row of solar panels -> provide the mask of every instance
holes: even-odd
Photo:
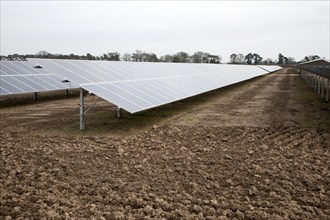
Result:
[[[42,86],[48,90],[59,89],[67,89],[69,85],[62,83],[63,79],[67,79],[75,85],[87,90],[129,112],[134,113],[189,97],[246,80],[280,69],[282,67],[276,66],[258,66],[215,64],[157,63],[121,62],[95,61],[66,60],[32,59],[27,62],[1,62],[1,87],[0,94],[13,94],[21,92],[34,92]],[[43,68],[33,68],[33,66],[39,66]]]
[[[330,79],[330,65],[326,66],[300,66],[299,68],[308,72],[316,74],[325,78]]]
[[[63,82],[62,78],[54,74],[51,74],[45,70],[41,68],[32,68],[34,67],[33,63],[26,61],[0,61],[0,95],[19,94],[23,93],[38,92],[57,90],[61,90],[73,88],[77,88],[77,86],[70,83]]]
[[[327,60],[323,58],[319,58],[321,59],[312,60],[301,63],[296,64],[295,67],[299,72],[299,69],[302,70],[318,75],[325,78],[330,79],[330,61]]]

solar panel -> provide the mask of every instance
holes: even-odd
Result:
[[[23,93],[37,92],[57,90],[63,90],[77,87],[76,85],[71,83],[65,83],[61,82],[62,78],[54,74],[49,73],[45,70],[41,68],[33,68],[33,63],[26,61],[0,61],[0,95],[18,94]]]
[[[122,81],[93,84],[82,84],[81,87],[97,95],[106,100],[108,100],[131,113],[134,113],[179,100],[199,94],[215,89],[219,86],[225,86],[230,83],[223,81],[221,85],[215,82],[210,73],[210,76],[208,80],[205,78],[201,78],[195,75],[187,75],[179,77],[157,78],[146,80]]]
[[[134,113],[179,100],[229,85],[253,78],[268,73],[268,72],[256,66],[222,64],[200,64],[178,63],[158,63],[136,62],[126,62],[67,60],[35,59],[30,59],[33,63],[41,65],[44,69],[51,73],[57,74],[68,79],[73,82],[79,84],[80,87],[87,90],[129,112]]]
[[[301,69],[318,75],[324,77],[328,79],[330,79],[330,65],[326,66],[314,66],[302,65],[298,68],[302,68]]]

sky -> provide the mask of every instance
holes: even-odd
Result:
[[[317,55],[330,59],[330,5],[329,0],[319,1],[246,1],[111,1],[17,1],[1,0],[1,42],[0,55],[17,54],[35,54],[40,51],[45,51],[55,54],[68,54],[72,53],[82,55],[89,53],[98,56],[108,52],[133,53],[137,50],[156,53],[158,57],[167,54],[172,54],[182,51],[192,54],[197,51],[201,51],[221,56],[224,62],[228,61],[231,53],[257,53],[264,58],[277,59],[279,53],[294,58],[298,61],[309,55]]]

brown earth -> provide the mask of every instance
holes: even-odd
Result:
[[[187,219],[330,219],[330,105],[322,100],[297,74],[285,68],[285,70],[199,96],[134,115],[124,114],[124,119],[115,119],[112,106],[101,99],[87,118],[87,132],[78,132],[78,98],[44,101],[0,109],[1,123],[0,148],[0,219]],[[86,97],[86,102],[91,104],[96,97]]]

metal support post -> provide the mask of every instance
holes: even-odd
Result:
[[[122,110],[119,106],[116,111],[116,116],[118,119],[121,118],[122,114]]]
[[[69,96],[69,89],[66,89],[66,96]]]
[[[85,128],[84,113],[85,115],[84,110],[84,89],[82,88],[80,88],[80,130],[84,130]]]
[[[324,98],[324,94],[325,84],[324,76],[322,76],[322,80],[321,89],[321,97]]]
[[[325,99],[327,103],[329,100],[329,85],[330,87],[329,82],[329,78],[327,78],[326,89],[326,98]]]
[[[321,91],[321,77],[319,76],[317,76],[318,82],[318,92],[320,95]]]
[[[38,93],[36,92],[34,92],[34,100],[37,101],[38,99]]]
[[[312,74],[314,75],[314,90],[317,91],[317,81],[316,74]]]

